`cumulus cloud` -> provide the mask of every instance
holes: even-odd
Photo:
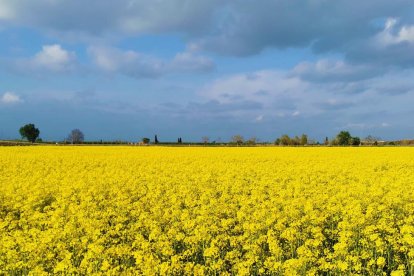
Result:
[[[178,0],[161,0],[157,1],[131,0],[108,1],[90,0],[86,6],[82,0],[67,0],[53,1],[47,0],[33,1],[29,0],[13,1],[1,0],[0,5],[0,20],[10,25],[34,27],[48,34],[69,35],[74,39],[88,36],[96,38],[121,37],[150,34],[172,34],[180,36],[188,45],[191,50],[216,52],[223,55],[242,56],[258,54],[266,49],[311,48],[316,53],[334,52],[345,56],[348,63],[373,64],[377,67],[373,72],[377,72],[378,65],[412,67],[414,63],[414,3],[410,0],[368,0],[364,1],[350,0],[329,1],[301,0],[280,1],[264,0],[260,2],[240,0],[202,0],[198,1]],[[143,76],[155,76],[168,67],[181,71],[199,71],[208,70],[213,66],[209,60],[188,51],[177,55],[173,61],[163,61],[137,53],[110,54],[126,59],[128,55],[133,55],[132,60],[139,64],[131,65],[132,61],[124,65],[142,69],[125,69],[127,75]],[[334,64],[315,64],[317,69],[339,66],[343,69],[342,76],[346,75],[350,78],[373,74],[366,68],[358,68],[357,73],[347,72],[347,64]],[[61,70],[61,66],[41,63],[43,59],[38,60],[44,67]],[[336,79],[328,71],[325,75],[327,79]],[[377,22],[384,22],[383,26]]]
[[[328,100],[320,102],[318,106],[322,109],[325,110],[334,110],[347,109],[355,105],[355,103],[351,101],[343,99],[340,100],[336,99],[328,99]]]
[[[215,66],[213,61],[211,59],[204,56],[197,55],[191,52],[183,52],[177,54],[168,66],[172,72],[176,71],[193,72],[208,72],[214,69]]]
[[[90,47],[88,51],[95,65],[101,70],[112,73],[119,73],[136,78],[155,78],[166,74],[175,73],[189,73],[206,72],[211,71],[214,67],[213,61],[208,58],[194,54],[190,52],[179,53],[171,60],[162,60],[158,58],[140,53],[135,51],[124,51],[116,48],[104,47]]]
[[[349,45],[345,52],[346,59],[353,62],[369,64],[376,66],[391,67],[401,67],[405,68],[414,66],[414,25],[401,25],[397,19],[393,18],[388,18],[384,24],[383,29],[374,34],[355,41]]]
[[[177,73],[209,72],[214,69],[215,63],[205,55],[212,52],[220,64],[225,64],[224,70],[239,72],[237,66],[240,59],[222,59],[220,55],[243,57],[263,53],[257,60],[253,58],[255,69],[259,63],[268,66],[272,62],[261,63],[268,53],[267,49],[310,49],[313,55],[306,50],[306,56],[317,61],[301,62],[291,69],[283,70],[261,70],[244,73],[231,74],[212,80],[200,90],[198,95],[191,95],[194,102],[184,103],[175,108],[191,117],[195,114],[229,116],[238,116],[251,121],[270,122],[276,117],[296,122],[310,118],[307,123],[317,121],[323,128],[330,122],[336,126],[368,125],[380,127],[383,121],[396,122],[404,116],[383,112],[389,110],[397,110],[407,118],[412,117],[414,73],[414,2],[410,0],[339,0],[335,1],[315,0],[292,0],[288,1],[270,0],[257,1],[235,0],[159,0],[155,1],[133,0],[106,1],[90,0],[86,6],[82,0],[22,0],[16,1],[0,0],[0,24],[6,26],[29,27],[58,40],[68,34],[79,41],[88,36],[88,45],[129,45],[129,39],[135,39],[141,35],[171,34],[187,43],[187,50],[167,59],[139,52],[110,47],[90,47],[88,51],[90,60],[80,62],[93,62],[93,70],[139,78],[156,78]],[[9,62],[14,70],[31,73],[36,72],[66,73],[78,68],[79,64],[76,55],[58,44],[45,46],[35,55]],[[13,102],[14,97],[2,95],[2,103]],[[229,62],[234,60],[237,64],[229,66]],[[198,83],[187,90],[194,90]]]
[[[344,61],[340,60],[332,60],[324,59],[313,63],[309,62],[303,62],[297,65],[292,71],[292,75],[298,76],[303,79],[308,81],[321,82],[337,82],[341,81],[346,82],[367,79],[377,76],[385,71],[384,69],[367,65],[354,64],[350,64]]]
[[[299,0],[281,1],[266,0],[259,3],[252,1],[243,1],[233,1],[228,9],[226,24],[216,28],[214,31],[198,40],[199,47],[213,50],[224,54],[237,55],[248,55],[257,53],[268,48],[312,47],[316,52],[324,52],[331,51],[346,52],[348,45],[375,34],[376,30],[372,22],[383,18],[404,14],[407,9],[413,9],[413,3],[407,0],[399,0],[391,2],[386,0],[357,2],[353,0],[349,1],[303,1]]]
[[[69,72],[74,70],[76,66],[76,53],[68,51],[62,48],[62,46],[58,44],[54,44],[52,45],[44,45],[40,51],[31,58],[21,58],[10,62],[13,69],[23,73],[38,73],[45,72],[60,73]]]
[[[230,103],[222,103],[216,100],[212,100],[202,103],[194,102],[190,103],[187,108],[187,111],[193,111],[205,113],[226,113],[236,111],[242,111],[240,110],[246,111],[259,110],[262,108],[262,104],[258,102],[246,100]]]
[[[17,103],[22,102],[22,100],[19,95],[16,94],[12,92],[5,92],[0,98],[0,103],[7,104],[13,104]]]
[[[353,70],[353,65],[341,63],[327,66],[323,65],[318,69],[318,61],[314,64],[308,64],[300,70],[297,67],[289,71],[275,70],[260,71],[244,74],[236,74],[218,79],[200,90],[201,97],[222,104],[230,103],[255,102],[260,103],[261,107],[257,110],[258,116],[263,115],[267,118],[283,117],[298,118],[307,118],[326,115],[323,120],[344,120],[354,114],[364,113],[368,110],[382,112],[384,107],[409,112],[411,107],[408,103],[414,96],[410,87],[414,87],[414,70],[407,70],[403,74],[399,71],[385,73],[379,76],[373,76],[357,78],[350,75]],[[371,120],[378,124],[375,120],[384,118],[380,116],[369,118],[365,115],[361,120]],[[314,71],[312,77],[303,77],[303,72]],[[360,66],[355,65],[357,71]],[[244,113],[241,107],[239,111]],[[330,77],[329,81],[324,80]]]
[[[263,121],[264,117],[264,115],[260,115],[256,117],[255,120],[257,122],[259,122]]]
[[[151,32],[177,32],[198,33],[211,24],[212,13],[225,2],[217,0],[202,1],[170,0],[151,1],[139,0],[123,0],[111,1],[91,0],[86,3],[80,0],[65,0],[55,1],[45,0],[33,1],[29,0],[13,1],[1,0],[0,5],[0,11],[4,14],[1,18],[7,19],[12,24],[36,27],[59,32],[72,32],[85,33],[95,37],[111,32],[121,32],[125,34],[139,34]]]
[[[88,51],[95,65],[100,69],[106,72],[117,73],[121,73],[132,77],[141,78],[153,78],[162,75],[165,67],[164,62],[156,58],[144,55],[134,51],[123,51],[115,48],[105,47],[90,47]]]
[[[7,0],[0,0],[0,23],[1,21],[12,20],[14,17],[15,19],[14,10],[9,4]]]
[[[300,115],[299,105],[301,105],[301,98],[305,95],[309,85],[296,77],[289,76],[287,72],[275,70],[269,70],[265,71],[260,71],[244,74],[237,74],[218,79],[200,90],[200,96],[211,101],[215,101],[223,106],[230,105],[233,107],[232,113],[240,116],[246,116],[249,118],[260,118],[260,116],[273,117],[294,117]],[[254,110],[248,109],[242,105],[247,102],[261,104]]]
[[[58,44],[52,45],[46,45],[42,47],[42,51],[36,54],[32,61],[33,66],[36,67],[43,68],[48,70],[57,72],[61,72],[69,70],[72,66],[75,59],[75,55],[73,52],[69,52],[64,49]]]
[[[243,74],[237,74],[215,80],[201,91],[201,95],[214,98],[223,102],[231,102],[243,99],[247,99],[249,100],[254,99],[265,103],[269,97],[265,97],[271,92],[273,96],[275,93],[282,94],[287,94],[291,91],[299,91],[304,89],[301,82],[296,78],[287,78],[283,71],[276,71],[270,70],[268,71],[260,71]],[[275,83],[279,83],[276,87]]]
[[[79,33],[95,37],[102,37],[112,34],[117,34],[122,36],[153,33],[168,33],[179,34],[195,49],[203,49],[227,55],[249,55],[256,54],[267,48],[283,48],[311,47],[317,52],[337,51],[345,54],[357,44],[378,33],[379,29],[373,22],[387,18],[401,17],[401,22],[408,22],[413,20],[414,3],[410,0],[368,0],[364,1],[350,0],[327,1],[303,0],[278,1],[272,0],[255,1],[235,0],[202,0],[198,1],[178,0],[161,0],[157,1],[131,0],[106,1],[90,0],[86,6],[82,0],[66,0],[54,1],[46,0],[34,1],[30,0],[10,1],[2,0],[0,4],[0,18],[14,25],[34,27],[47,32],[62,33]],[[407,23],[391,38],[398,41],[413,41],[413,27]],[[388,31],[393,27],[392,21],[388,21]],[[72,37],[84,37],[79,35]]]
[[[383,31],[376,35],[376,42],[379,42],[383,46],[387,46],[406,42],[412,44],[410,43],[414,43],[414,25],[405,25],[401,26],[399,30],[394,30],[398,25],[398,20],[395,18],[388,18],[385,23],[385,26]]]

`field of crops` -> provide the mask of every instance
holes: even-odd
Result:
[[[382,275],[409,275],[414,273],[414,148],[185,148],[149,147],[51,147],[0,147],[0,274],[78,274],[212,275],[347,275],[351,274]]]

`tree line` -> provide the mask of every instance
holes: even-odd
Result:
[[[22,138],[22,139],[26,139],[30,142],[32,143],[37,142],[42,142],[42,138],[39,138],[40,132],[40,131],[34,124],[30,123],[23,126],[19,129],[19,132]],[[78,129],[73,129],[68,135],[64,142],[66,142],[74,144],[78,144],[84,142],[84,135],[82,131]]]
[[[274,145],[285,146],[298,146],[315,145],[338,146],[358,146],[362,144],[365,145],[378,145],[379,142],[388,145],[410,145],[414,143],[412,140],[404,140],[396,142],[397,143],[391,142],[385,143],[379,139],[370,135],[362,140],[356,136],[352,136],[349,131],[341,131],[333,138],[329,140],[327,136],[322,143],[309,139],[307,134],[303,134],[300,136],[295,136],[291,137],[286,134],[282,135],[273,142]],[[236,146],[245,145],[268,144],[270,143],[266,142],[261,143],[255,136],[247,139],[240,135],[233,135],[229,142],[222,142],[220,138],[217,140],[211,141],[208,136],[203,136],[200,143],[189,142],[189,144],[211,145],[218,144],[238,145]],[[80,129],[73,129],[64,140],[64,143],[71,144],[89,143],[96,144],[127,144],[127,142],[117,141],[113,142],[104,142],[101,140],[98,142],[85,142],[85,136]],[[26,139],[30,142],[42,142],[42,138],[39,138],[40,130],[33,124],[27,124],[18,129],[22,139]],[[157,135],[155,135],[153,141],[147,137],[141,139],[140,144],[148,145],[151,144],[183,144],[183,139],[180,137],[177,138],[177,142],[160,142]]]

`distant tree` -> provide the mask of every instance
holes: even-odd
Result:
[[[308,143],[308,136],[306,134],[302,134],[300,141],[300,143],[303,147],[303,145],[307,145]]]
[[[156,144],[158,144],[159,143],[157,135],[155,135],[154,142]]]
[[[150,143],[150,139],[145,137],[143,138],[142,139],[142,143],[145,144],[149,144]]]
[[[179,144],[182,144],[182,139],[180,136],[177,140],[178,145]]]
[[[345,145],[350,145],[352,137],[348,131],[341,131],[337,136],[336,138],[338,145],[344,146]]]
[[[246,142],[246,144],[251,145],[255,145],[256,144],[258,139],[256,137],[253,137],[249,138]]]
[[[381,139],[379,137],[375,137],[371,135],[369,135],[365,138],[364,138],[362,142],[366,144],[377,145],[379,140]]]
[[[281,139],[279,138],[277,138],[274,143],[276,145],[280,145],[281,143]]]
[[[74,144],[76,144],[84,142],[84,135],[82,131],[78,129],[73,129],[68,136],[67,140],[71,143]]]
[[[410,140],[406,139],[403,139],[399,141],[399,145],[402,146],[406,146],[410,145]]]
[[[291,145],[292,143],[291,138],[286,134],[284,135],[283,135],[279,138],[280,140],[280,145],[287,146],[287,145]]]
[[[338,140],[339,139],[333,138],[331,140],[330,138],[329,145],[335,146],[338,146],[339,145]]]
[[[329,140],[327,136],[325,139],[325,140],[324,144],[327,145],[329,145]]]
[[[237,144],[240,145],[244,143],[244,139],[243,136],[239,135],[234,135],[234,137],[233,135],[231,139],[232,141],[232,142]]]
[[[20,136],[21,134],[22,139],[26,138],[29,141],[33,143],[34,142],[35,142],[38,137],[40,133],[39,129],[34,126],[36,125],[32,124],[27,124],[23,126],[19,129]]]
[[[295,136],[295,137],[291,139],[291,145],[297,146],[300,145],[300,141],[301,142],[299,137],[297,136]]]
[[[207,144],[209,143],[210,139],[208,136],[204,136],[200,139],[202,139],[202,143]]]
[[[359,146],[361,143],[361,141],[359,137],[352,137],[350,141],[350,144],[354,146]]]

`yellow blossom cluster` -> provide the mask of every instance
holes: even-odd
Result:
[[[414,148],[288,148],[266,147],[239,148],[107,147],[46,147],[0,147],[0,275],[73,275],[268,275],[414,275]]]

